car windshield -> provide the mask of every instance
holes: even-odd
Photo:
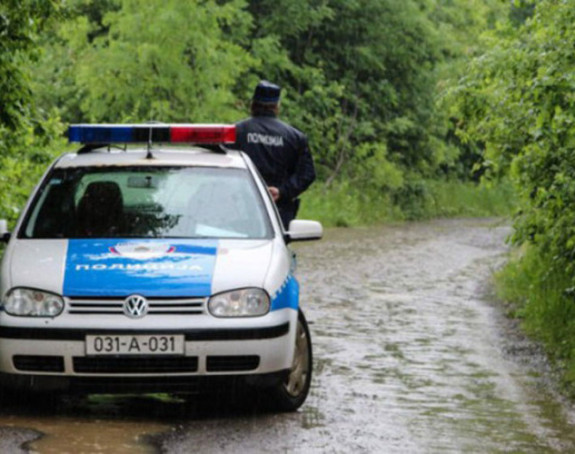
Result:
[[[55,169],[44,182],[36,197],[23,226],[20,236],[24,238],[105,238],[128,237],[157,238],[175,237],[180,238],[268,238],[271,232],[268,218],[260,194],[248,171],[243,169],[195,167],[143,167],[124,168],[94,167]]]

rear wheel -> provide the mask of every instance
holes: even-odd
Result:
[[[272,388],[272,392],[274,400],[273,404],[275,408],[281,411],[295,411],[303,404],[307,397],[310,388],[312,373],[312,349],[310,333],[306,319],[301,309],[298,315],[298,319],[296,331],[294,356],[289,373],[285,379]]]

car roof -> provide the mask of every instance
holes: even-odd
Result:
[[[79,150],[78,152],[65,154],[55,164],[55,168],[107,166],[196,166],[242,168],[248,168],[241,152],[233,150],[215,151],[205,148],[190,146],[167,146],[153,145],[150,156],[147,147],[133,147],[121,148],[105,145],[104,146],[86,151]]]

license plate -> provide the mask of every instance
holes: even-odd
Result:
[[[87,335],[85,339],[86,351],[86,355],[184,355],[184,335]]]

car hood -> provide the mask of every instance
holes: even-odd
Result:
[[[72,239],[70,240],[22,240],[17,242],[11,252],[11,287],[22,286],[47,290],[69,296],[96,297],[122,297],[136,293],[148,297],[203,297],[229,289],[253,286],[263,287],[273,254],[273,240],[223,240],[201,239],[197,240],[139,239]]]

